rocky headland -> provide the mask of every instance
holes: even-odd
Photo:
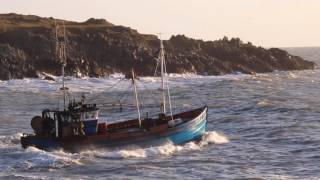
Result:
[[[80,76],[102,77],[119,72],[126,74],[133,68],[139,76],[153,75],[157,61],[159,49],[159,39],[154,35],[141,34],[131,28],[112,24],[103,19],[95,19],[91,18],[84,22],[80,22],[64,21],[66,29],[67,39],[67,62],[66,71],[67,75]],[[275,70],[297,70],[312,69],[315,67],[315,63],[305,60],[300,57],[292,55],[283,50],[276,48],[265,49],[261,47],[256,47],[251,42],[245,43],[238,38],[233,38],[229,39],[226,37],[220,40],[212,41],[194,40],[183,35],[176,35],[164,41],[164,46],[166,54],[167,71],[171,73],[192,73],[208,75],[220,75],[239,72],[250,74],[271,72]],[[55,25],[55,19],[51,18],[46,18],[30,15],[21,15],[10,13],[12,14],[0,14],[0,79],[4,80],[28,77],[38,77],[39,73],[43,72],[55,75],[61,75],[61,63],[56,56]],[[64,20],[56,20],[59,25]]]

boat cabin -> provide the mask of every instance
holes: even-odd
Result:
[[[48,137],[53,137],[57,138],[73,136],[82,136],[93,135],[97,133],[98,120],[99,108],[94,104],[83,104],[80,102],[77,103],[73,102],[69,104],[68,109],[61,111],[54,111],[47,109],[42,112],[42,117],[36,115],[31,121],[31,125],[36,135]]]

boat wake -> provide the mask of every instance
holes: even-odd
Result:
[[[81,152],[81,155],[91,157],[118,159],[133,158],[144,158],[158,156],[166,156],[173,155],[178,152],[186,152],[196,150],[200,150],[201,148],[210,144],[221,144],[228,143],[229,139],[224,135],[220,133],[213,131],[209,131],[204,134],[200,142],[190,142],[186,144],[182,145],[175,145],[171,142],[166,142],[159,146],[155,146],[146,148],[134,147],[129,147],[124,149],[120,149],[109,151],[105,149],[102,149],[86,151]]]
[[[36,148],[34,147],[29,147],[23,152],[25,161],[29,166],[29,168],[39,167],[43,167],[60,168],[70,165],[82,165],[81,161],[81,157],[77,154],[68,153],[63,151],[64,150],[57,150],[49,152],[44,151]]]
[[[0,136],[0,148],[5,148],[9,146],[15,146],[19,144],[20,144],[20,138],[22,135],[22,133],[16,133],[16,134],[9,136]]]
[[[201,141],[197,142],[192,142],[182,145],[175,145],[170,142],[167,142],[159,146],[150,147],[146,148],[132,147],[114,150],[112,150],[105,148],[83,151],[79,153],[69,153],[62,150],[56,150],[48,152],[32,147],[26,149],[22,149],[19,141],[22,134],[17,134],[10,136],[0,136],[0,152],[6,155],[8,162],[12,162],[12,166],[6,167],[10,169],[15,168],[27,169],[42,168],[57,169],[72,165],[82,165],[88,162],[94,162],[98,159],[119,159],[119,160],[131,158],[144,158],[160,156],[168,156],[180,153],[186,153],[192,151],[201,150],[201,148],[210,144],[221,144],[228,143],[229,139],[223,134],[213,131],[209,131],[204,134]],[[18,162],[20,163],[13,163]]]
[[[167,142],[159,146],[150,147],[146,148],[134,147],[112,150],[105,148],[83,151],[79,153],[69,153],[62,150],[56,150],[48,152],[32,147],[26,149],[22,149],[19,141],[22,134],[20,133],[10,136],[0,136],[0,146],[1,158],[11,163],[3,167],[8,169],[16,168],[23,169],[46,168],[57,169],[73,165],[80,165],[80,166],[89,162],[94,162],[99,159],[119,159],[119,160],[131,158],[143,158],[165,156],[173,155],[179,152],[183,152],[186,153],[192,151],[201,150],[201,148],[209,145],[210,144],[221,144],[228,143],[229,139],[223,134],[213,131],[209,131],[204,134],[201,141],[197,142],[192,142],[182,145],[175,145],[171,142]]]
[[[59,168],[64,167],[70,165],[81,165],[80,159],[81,159],[80,155],[78,154],[67,153],[62,150],[57,150],[48,152],[38,149],[34,147],[30,147],[24,150],[20,144],[20,138],[22,135],[20,132],[11,136],[0,136],[0,157],[8,162],[8,164],[2,168],[7,168],[8,170],[17,168],[20,169],[46,168]]]

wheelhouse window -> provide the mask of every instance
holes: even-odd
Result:
[[[98,111],[90,111],[92,112],[88,112],[84,113],[84,119],[98,119]]]

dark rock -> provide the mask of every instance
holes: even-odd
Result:
[[[67,75],[96,77],[107,76],[116,72],[121,72],[125,74],[130,74],[132,67],[135,71],[138,76],[148,75],[153,75],[157,60],[159,49],[159,39],[154,35],[139,34],[136,30],[122,26],[116,26],[103,19],[94,19],[93,18],[81,23],[65,21],[68,41],[67,52],[68,53],[66,71]],[[284,51],[276,48],[266,49],[254,46],[250,43],[244,43],[238,38],[231,38],[230,40],[226,37],[220,40],[214,41],[205,41],[192,39],[181,35],[177,35],[164,42],[166,57],[167,71],[171,73],[185,73],[189,72],[210,75],[219,75],[238,72],[250,74],[269,72],[276,70],[295,70],[312,69],[316,65],[312,62],[306,61],[299,57],[291,55]],[[61,63],[55,57],[55,41],[54,30],[55,20],[52,18],[42,18],[37,16],[12,14],[2,14],[0,17],[0,79],[4,80],[16,78],[31,77],[37,77],[37,71],[49,73],[55,75],[61,75]],[[56,20],[61,24],[62,20]]]

